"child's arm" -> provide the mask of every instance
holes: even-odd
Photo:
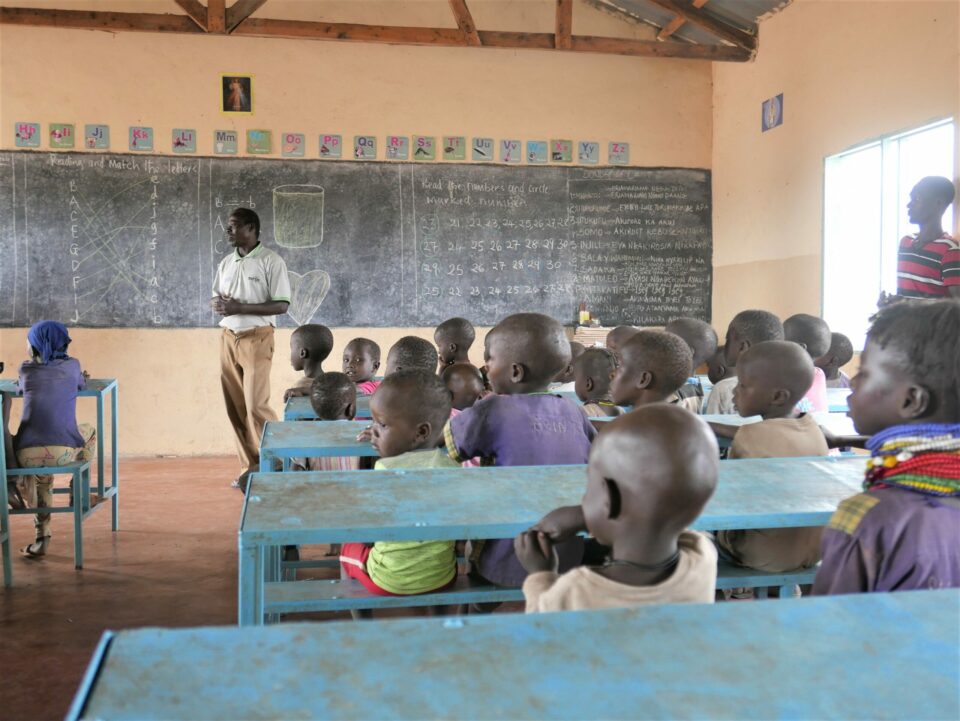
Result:
[[[735,425],[728,424],[711,421],[709,421],[708,424],[714,432],[717,437],[722,438],[733,439],[740,427]]]
[[[287,389],[284,393],[283,399],[286,403],[291,397],[300,397],[310,395],[312,384],[312,379],[307,378],[302,380],[292,387]]]
[[[531,528],[531,531],[538,531],[543,533],[550,542],[559,543],[587,530],[586,524],[582,508],[579,504],[575,506],[561,507],[550,512]]]
[[[12,436],[9,431],[9,418],[11,407],[11,398],[9,394],[5,393],[0,393],[2,397],[2,417],[4,441],[4,446],[6,466],[8,469],[17,467],[17,462],[12,443]]]
[[[834,433],[824,426],[820,426],[829,448],[841,448],[850,447],[865,448],[865,444],[870,436],[858,435],[839,435]]]
[[[558,560],[551,541],[544,532],[531,529],[521,533],[515,538],[514,547],[517,558],[528,574],[550,571],[557,572]]]

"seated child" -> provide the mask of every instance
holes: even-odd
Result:
[[[71,341],[66,326],[54,321],[42,321],[29,328],[28,339],[31,359],[22,363],[19,370],[19,388],[23,395],[23,411],[18,431],[12,440],[15,457],[7,460],[10,464],[25,468],[63,465],[76,461],[92,460],[96,445],[94,428],[86,424],[78,427],[76,419],[76,400],[78,391],[85,388],[86,374],[82,372],[79,362],[66,353]],[[20,494],[27,507],[48,508],[53,506],[53,475],[24,476],[18,483]],[[49,546],[51,513],[38,513],[35,522],[35,542],[20,550],[29,557],[42,557]]]
[[[622,415],[623,410],[613,402],[610,389],[611,382],[617,370],[617,363],[611,351],[603,348],[589,348],[573,362],[575,382],[575,392],[583,404],[583,409],[588,417],[610,417]]]
[[[872,456],[862,493],[842,501],[823,532],[822,562],[813,587],[814,594],[828,594],[960,587],[960,346],[960,304],[955,300],[924,302],[900,302],[884,308],[874,316],[849,399],[849,413],[858,432],[871,437],[867,444]]]
[[[707,376],[712,386],[727,378],[736,377],[736,368],[732,366],[728,367],[725,355],[725,346],[720,345],[714,354],[707,359]]]
[[[380,366],[380,346],[370,339],[360,337],[351,340],[344,350],[342,368],[343,373],[353,382],[357,385],[357,390],[365,395],[373,394],[381,382],[372,379]]]
[[[727,458],[763,458],[825,456],[829,453],[826,439],[812,415],[796,411],[795,407],[812,380],[814,367],[811,359],[796,343],[784,341],[770,341],[755,344],[742,353],[738,360],[738,383],[734,392],[734,403],[742,417],[760,415],[763,421],[734,428],[713,425],[718,434],[734,437]],[[786,572],[814,566],[819,560],[822,528],[817,527],[718,531],[716,538],[721,556],[741,566],[772,572]]]
[[[806,351],[813,362],[829,350],[832,334],[826,322],[818,317],[806,314],[796,314],[786,319],[783,323],[785,340],[797,343]],[[802,411],[828,412],[829,406],[826,391],[826,380],[823,370],[815,366],[813,380],[803,399],[798,405],[798,409]]]
[[[410,469],[458,467],[440,447],[444,425],[449,417],[451,408],[450,394],[443,382],[434,372],[436,365],[435,361],[429,370],[406,370],[387,375],[371,400],[371,413],[373,417],[373,444],[381,457],[374,469]],[[454,541],[401,541],[403,542],[343,543],[340,559],[342,570],[346,577],[356,578],[368,591],[378,595],[412,595],[434,591],[449,585],[458,575]]]
[[[536,313],[521,313],[506,317],[486,335],[484,354],[488,378],[495,394],[484,398],[449,421],[445,430],[446,448],[457,463],[476,456],[499,466],[578,464],[586,462],[596,432],[581,408],[566,398],[546,393],[549,382],[569,361],[569,343],[559,322],[547,316]],[[471,554],[474,572],[494,583],[504,586],[519,586],[527,574],[515,557],[512,538],[477,542]],[[581,562],[582,542],[578,537],[559,547],[562,564],[568,567]]]
[[[665,327],[665,331],[673,333],[681,337],[689,346],[693,354],[692,373],[696,373],[701,366],[716,353],[718,341],[716,331],[706,322],[692,318],[679,318],[669,322]],[[674,402],[693,412],[698,414],[703,403],[704,391],[698,379],[693,378],[678,389]]]
[[[575,341],[570,341],[571,361],[553,380],[550,386],[552,392],[575,392],[575,379],[573,369],[573,365],[576,361],[586,350],[584,345]]]
[[[303,371],[304,379],[296,385],[286,390],[284,394],[284,402],[292,397],[309,395],[313,381],[323,375],[322,363],[329,355],[333,346],[333,337],[331,331],[325,326],[317,324],[305,324],[295,329],[290,338],[291,354],[291,365],[295,371]]]
[[[673,334],[655,330],[643,330],[634,334],[621,350],[621,362],[611,384],[611,397],[616,405],[637,407],[651,403],[668,401],[689,378],[692,365],[692,354],[688,346],[680,337]]]
[[[620,349],[627,340],[641,329],[631,326],[622,325],[616,327],[607,334],[605,341],[605,347],[612,352],[619,363],[619,355]]]
[[[351,420],[355,417],[357,388],[344,373],[330,372],[322,375],[313,382],[310,396],[311,404],[318,419],[324,421]],[[358,470],[360,465],[358,457],[328,457],[296,458],[291,459],[291,471]]]
[[[725,346],[725,359],[727,368],[736,368],[739,355],[747,350],[750,346],[760,342],[784,339],[783,325],[777,316],[767,311],[759,310],[745,310],[737,314],[730,323],[728,327]],[[738,382],[735,376],[716,382],[706,400],[704,410],[705,414],[735,414],[736,410],[733,405],[733,392]]]
[[[427,340],[414,336],[405,336],[398,340],[389,350],[384,375],[386,377],[403,370],[427,370],[436,374],[438,366],[438,354],[436,348]]]
[[[468,363],[456,363],[445,367],[441,374],[442,379],[452,395],[452,408],[451,417],[472,406],[483,397],[485,391],[482,376],[478,368]]]
[[[689,529],[715,490],[719,467],[717,444],[705,423],[694,415],[667,404],[647,406],[610,422],[594,443],[587,471],[587,485],[581,506],[555,510],[530,530],[520,534],[515,542],[517,556],[529,574],[523,585],[527,613],[536,612],[635,606],[660,603],[710,603],[714,600],[717,571],[717,554],[707,535]],[[610,552],[601,566],[581,566],[560,576],[556,571],[552,545],[584,529]]]
[[[434,337],[438,352],[441,371],[444,367],[457,363],[469,363],[469,350],[475,339],[475,329],[468,319],[455,317],[446,320],[436,327]]]
[[[825,375],[827,388],[850,388],[850,378],[840,369],[853,359],[853,348],[850,339],[843,334],[834,332],[831,336],[831,342],[828,352],[815,360],[815,365],[823,371]]]

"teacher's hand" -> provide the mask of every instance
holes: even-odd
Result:
[[[214,311],[220,315],[228,316],[237,314],[241,312],[242,304],[234,299],[218,296],[211,299],[211,306]]]

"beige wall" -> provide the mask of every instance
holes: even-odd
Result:
[[[722,331],[735,313],[747,307],[765,308],[784,316],[799,312],[820,313],[822,179],[824,158],[869,139],[945,117],[960,117],[960,4],[956,0],[871,2],[838,0],[795,0],[791,7],[761,23],[759,56],[752,64],[714,64],[713,173],[714,221],[714,324]],[[784,96],[784,125],[765,133],[760,132],[761,101],[782,92]]]
[[[57,30],[0,26],[0,148],[12,148],[14,121],[109,123],[115,151],[123,151],[127,125],[153,126],[159,152],[169,151],[170,131],[177,126],[197,129],[200,154],[211,153],[213,129],[269,128],[308,134],[308,155],[316,156],[318,132],[386,134],[455,134],[531,139],[557,137],[630,141],[632,163],[647,166],[711,167],[711,66],[702,62],[501,50],[445,49],[323,42]],[[216,330],[74,330],[74,353],[94,376],[118,377],[121,384],[121,451],[125,454],[198,454],[233,451],[219,392]],[[323,4],[353,13],[349,18],[329,11],[322,19],[367,22],[451,23],[448,2]],[[552,31],[552,2],[471,2],[479,27]],[[237,120],[217,113],[219,72],[242,72],[254,74],[256,115]],[[578,3],[573,27],[578,34],[649,36],[649,30],[626,25]],[[334,360],[351,337],[368,334],[385,349],[408,331],[432,339],[432,329],[335,329]],[[289,333],[279,332],[273,375],[274,401],[279,411],[279,392],[295,380],[286,360]],[[23,355],[24,329],[0,330],[0,355],[12,370]],[[304,5],[269,2],[292,16]],[[152,3],[146,9],[169,13],[171,2]],[[105,9],[130,9],[130,3],[109,2]]]

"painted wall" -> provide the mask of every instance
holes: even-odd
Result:
[[[944,1],[839,2],[835,0],[796,0],[786,10],[760,23],[760,53],[753,64],[714,64],[713,186],[714,194],[714,325],[722,331],[735,313],[750,306],[768,309],[784,317],[799,312],[820,314],[823,159],[875,137],[960,114],[960,2]],[[784,124],[763,134],[760,128],[762,100],[784,93]]]
[[[11,149],[15,121],[109,123],[115,151],[125,142],[127,125],[153,126],[159,152],[168,151],[173,127],[194,127],[198,132],[200,154],[210,154],[214,129],[272,128],[276,131],[304,132],[311,140],[306,153],[316,158],[318,133],[424,134],[533,138],[561,138],[630,141],[633,164],[651,166],[711,167],[711,65],[701,62],[504,50],[444,49],[326,42],[60,30],[0,26],[0,148]],[[219,391],[217,330],[76,330],[73,351],[92,375],[118,377],[121,383],[121,451],[125,454],[202,454],[234,451]],[[454,25],[447,2],[324,3],[324,19],[363,22]],[[480,28],[552,31],[552,2],[477,2],[471,4]],[[255,75],[255,115],[238,119],[219,115],[219,73],[246,72]],[[575,33],[649,37],[650,32],[577,4],[573,23]],[[385,351],[400,336],[411,332],[432,339],[432,329],[335,329],[334,369],[347,340],[360,334],[374,338]],[[289,332],[278,332],[272,384],[278,412],[280,391],[296,380],[286,361]],[[0,356],[12,371],[24,352],[24,329],[0,330]],[[277,1],[264,6],[270,16],[292,16],[306,4]],[[170,2],[133,4],[148,11],[170,12]],[[103,9],[130,10],[131,3],[107,2]],[[481,361],[482,344],[476,345],[474,361]]]

